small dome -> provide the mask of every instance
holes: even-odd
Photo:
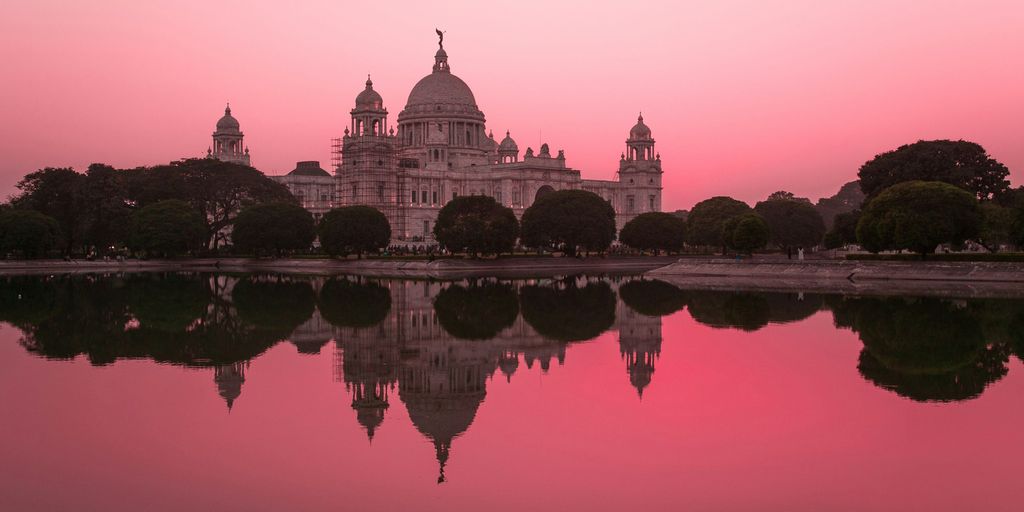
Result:
[[[382,98],[379,93],[373,90],[371,80],[368,75],[366,83],[366,88],[357,95],[356,100],[356,109],[369,109],[378,110],[382,108],[383,102]]]
[[[638,122],[630,131],[630,138],[635,140],[640,139],[651,139],[651,131],[649,127],[645,124],[643,119],[642,114],[638,118]]]
[[[296,168],[287,174],[290,176],[302,176],[325,177],[330,177],[331,175],[326,171],[321,168],[319,161],[302,161],[297,163]]]
[[[506,136],[501,142],[499,146],[499,151],[505,151],[514,152],[518,153],[518,147],[516,143],[510,136],[510,132],[506,131]]]
[[[217,131],[238,131],[240,127],[239,122],[231,114],[230,106],[228,105],[225,109],[224,115],[216,124]]]

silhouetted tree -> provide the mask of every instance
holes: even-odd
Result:
[[[126,244],[132,211],[125,172],[103,164],[91,164],[81,182],[79,194],[83,227],[82,240],[84,244],[95,247],[99,253],[107,253],[118,247]]]
[[[726,222],[735,217],[752,212],[751,208],[745,203],[728,197],[718,196],[697,203],[690,212],[687,219],[687,240],[690,245],[701,246],[722,247],[724,253],[727,245],[726,240],[723,236],[723,228]]]
[[[243,207],[257,203],[284,202],[298,204],[296,200],[285,186],[267,177],[259,171],[247,166],[208,158],[184,160],[165,165],[126,171],[129,194],[141,207],[160,201],[174,199],[188,202],[200,214],[206,225],[208,238],[206,246],[215,249],[226,243],[230,227]]]
[[[758,249],[765,247],[770,237],[770,230],[765,220],[755,213],[748,213],[731,218],[723,224],[723,239],[728,247],[740,252],[749,254]]]
[[[27,258],[35,258],[44,256],[61,242],[58,222],[53,218],[33,210],[6,209],[0,212],[0,257],[9,252],[18,253]]]
[[[12,200],[12,206],[18,209],[34,210],[53,218],[58,222],[62,239],[61,247],[69,253],[80,243],[83,235],[85,220],[83,215],[82,186],[85,177],[70,168],[46,168],[28,174],[16,185],[21,193]]]
[[[184,254],[201,246],[206,235],[203,219],[188,203],[176,200],[167,200],[152,204],[141,209],[132,216],[130,230],[129,246],[136,250],[141,250],[154,255],[172,256]]]
[[[391,236],[391,227],[385,215],[374,208],[367,206],[350,206],[330,210],[324,215],[318,227],[318,232],[321,245],[327,253],[333,256],[355,253],[361,257],[363,252],[375,252],[387,246]]]
[[[991,201],[985,201],[980,204],[981,221],[978,234],[978,242],[991,252],[997,252],[1003,244],[1014,243],[1014,226],[1016,213],[1013,209],[1005,207]]]
[[[871,252],[907,249],[925,255],[933,252],[940,243],[959,243],[975,237],[978,233],[981,219],[977,200],[964,190],[942,182],[917,182],[900,183],[885,190],[867,204],[857,227],[857,238],[861,245]]]
[[[862,166],[858,173],[863,192],[871,199],[887,188],[900,183],[911,181],[937,181],[947,183],[968,191],[978,199],[989,199],[1004,192],[1009,188],[1008,169],[1001,163],[990,157],[981,145],[967,141],[934,140],[916,142],[876,156]]]
[[[861,215],[861,210],[853,210],[855,211],[841,213],[835,216],[833,227],[826,235],[825,242],[826,248],[833,249],[849,244],[857,243],[856,231],[856,227]]]
[[[474,255],[481,253],[498,254],[512,251],[519,233],[519,224],[512,210],[499,204],[490,196],[473,195],[456,197],[441,208],[434,226],[433,233],[439,244],[446,249],[453,252],[466,252]]]
[[[772,199],[757,204],[754,209],[766,222],[770,232],[769,242],[785,250],[790,250],[800,247],[809,248],[817,246],[821,241],[826,231],[824,223],[819,213],[810,203],[791,199]]]
[[[255,253],[258,257],[262,252],[280,255],[285,252],[308,250],[316,236],[316,231],[312,215],[302,207],[293,203],[274,202],[251,205],[242,210],[235,221],[232,233],[232,242],[237,250]]]
[[[605,251],[615,239],[616,231],[614,208],[606,201],[594,193],[581,190],[562,190],[543,195],[523,213],[521,228],[521,238],[524,245],[538,249],[563,247],[570,254],[575,255],[579,248],[589,251]]]
[[[679,251],[683,248],[686,238],[686,222],[674,215],[660,212],[647,212],[639,215],[625,224],[620,234],[620,241],[624,244],[637,250],[670,251]]]
[[[822,218],[826,226],[830,231],[834,226],[834,221],[837,215],[854,211],[860,209],[864,201],[865,195],[861,189],[860,182],[855,180],[844,184],[835,195],[827,198],[823,198],[819,199],[815,206]],[[856,242],[854,237],[849,243]]]

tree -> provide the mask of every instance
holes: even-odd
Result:
[[[639,215],[625,224],[620,234],[620,239],[623,244],[639,250],[651,250],[680,251],[684,246],[686,235],[686,222],[673,214],[658,212],[647,212]]]
[[[985,201],[980,204],[981,222],[978,235],[978,242],[991,252],[997,252],[1001,246],[1005,244],[1014,243],[1014,236],[1013,229],[1016,218],[1014,210],[1000,205],[992,201]]]
[[[489,196],[474,195],[457,197],[441,208],[434,226],[434,236],[441,246],[452,252],[467,252],[471,254],[486,253],[498,254],[512,251],[519,233],[519,224],[512,210],[499,204]]]
[[[272,180],[256,169],[247,166],[213,159],[205,158],[184,160],[165,165],[126,171],[129,194],[140,208],[163,200],[174,199],[189,202],[205,222],[207,236],[206,247],[215,249],[226,243],[230,227],[242,209],[250,204],[278,202],[299,204],[285,186]]]
[[[309,249],[316,236],[316,231],[312,215],[298,204],[274,202],[252,205],[242,210],[235,221],[232,233],[232,240],[237,250],[255,253],[258,257],[261,252],[268,252],[278,255],[287,251],[300,251]]]
[[[746,203],[724,196],[718,196],[697,203],[691,211],[687,219],[687,240],[690,245],[701,246],[722,247],[725,252],[726,241],[723,237],[723,225],[732,218],[753,211]]]
[[[187,202],[176,200],[167,200],[155,203],[140,209],[132,216],[130,226],[129,246],[134,249],[157,255],[170,256],[180,255],[199,248],[206,236],[206,230],[202,217]]]
[[[860,209],[848,212],[840,213],[835,216],[832,229],[826,234],[825,241],[826,248],[833,249],[849,244],[857,243],[856,227],[861,215]]]
[[[80,243],[84,229],[84,218],[81,214],[82,206],[81,188],[85,177],[70,168],[45,168],[26,175],[16,186],[21,192],[11,203],[15,208],[34,210],[55,219],[60,227],[61,245],[64,251],[69,253]]]
[[[810,204],[811,202],[808,198],[800,197],[795,196],[792,192],[782,190],[771,193],[766,199],[766,201],[785,200],[789,200],[798,201]]]
[[[935,140],[916,142],[876,156],[862,166],[858,173],[863,192],[870,198],[877,196],[883,190],[896,184],[911,181],[938,181],[954,185],[971,193],[979,199],[988,199],[1003,193],[1009,189],[1008,170],[1003,164],[990,157],[982,146],[966,141]]]
[[[84,244],[95,247],[98,252],[105,253],[127,241],[129,220],[132,213],[129,197],[125,172],[103,164],[93,164],[88,167],[79,191],[80,213],[82,220],[82,240]]]
[[[934,251],[937,245],[944,243],[959,244],[978,235],[981,218],[977,200],[969,193],[957,187],[941,182],[912,181],[898,184],[883,191],[867,204],[856,229],[858,241],[866,249],[872,252],[887,250],[911,250],[924,256]]]
[[[579,248],[589,251],[605,251],[615,239],[616,231],[614,207],[595,193],[581,190],[561,190],[546,194],[536,200],[523,214],[521,228],[523,245],[535,248],[557,248],[562,247],[573,256]]]
[[[770,232],[769,242],[787,250],[800,247],[807,248],[817,246],[821,241],[826,231],[825,226],[820,214],[810,203],[791,199],[763,201],[757,204],[754,209],[766,222]]]
[[[32,210],[6,209],[0,211],[0,257],[6,252],[17,252],[28,258],[36,258],[44,255],[59,244],[61,240],[58,222],[53,218]]]
[[[770,232],[768,225],[757,213],[747,213],[730,219],[723,225],[723,237],[728,247],[737,251],[749,254],[758,249],[762,248],[768,243]]]
[[[831,230],[834,226],[834,221],[837,215],[854,211],[860,209],[863,203],[865,197],[860,185],[860,182],[855,180],[844,184],[835,195],[827,198],[823,198],[819,199],[815,206],[824,221],[827,228]]]
[[[367,206],[351,206],[333,209],[326,213],[319,224],[318,231],[321,245],[327,253],[333,256],[338,255],[343,255],[354,252],[361,257],[363,252],[375,252],[387,246],[390,240],[391,232],[390,224],[384,214],[374,208]]]

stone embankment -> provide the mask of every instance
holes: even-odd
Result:
[[[979,297],[1024,297],[1024,263],[962,262],[894,262],[827,260],[801,261],[776,260],[764,261],[739,261],[719,259],[682,259],[675,263],[647,272],[646,276],[663,280],[688,289],[706,289],[768,291],[793,291],[893,295],[920,295]]]
[[[675,262],[676,257],[624,257],[592,258],[516,257],[490,260],[451,259],[425,260],[379,259],[346,260],[330,259],[264,259],[242,258],[161,260],[91,261],[34,260],[24,261],[0,261],[0,275],[36,275],[81,273],[152,272],[181,271],[210,272],[270,272],[304,274],[338,274],[421,279],[459,279],[471,277],[494,277],[517,278],[588,274],[636,275]]]

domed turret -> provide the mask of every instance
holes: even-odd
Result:
[[[225,109],[223,117],[218,120],[216,127],[217,132],[238,132],[240,128],[239,122],[231,114],[230,105],[227,105]]]
[[[506,136],[499,145],[498,150],[499,158],[501,163],[510,163],[518,161],[518,152],[519,152],[517,143],[510,137],[510,132],[506,130]]]
[[[369,76],[365,84],[366,88],[357,95],[355,102],[356,109],[378,110],[382,109],[383,103],[382,97],[374,90],[372,81]]]
[[[229,162],[245,165],[251,165],[248,149],[243,142],[244,135],[240,130],[240,124],[237,119],[232,116],[230,105],[226,105],[223,115],[216,124],[216,129],[213,135],[213,144],[207,153],[207,157]]]
[[[373,83],[368,74],[364,90],[357,95],[355,102],[355,106],[351,111],[352,121],[351,132],[354,137],[367,136],[379,137],[387,135],[387,111],[383,106],[383,100],[380,94],[373,89]]]
[[[637,123],[630,131],[630,140],[651,140],[651,130],[644,122],[642,114],[640,114]]]

